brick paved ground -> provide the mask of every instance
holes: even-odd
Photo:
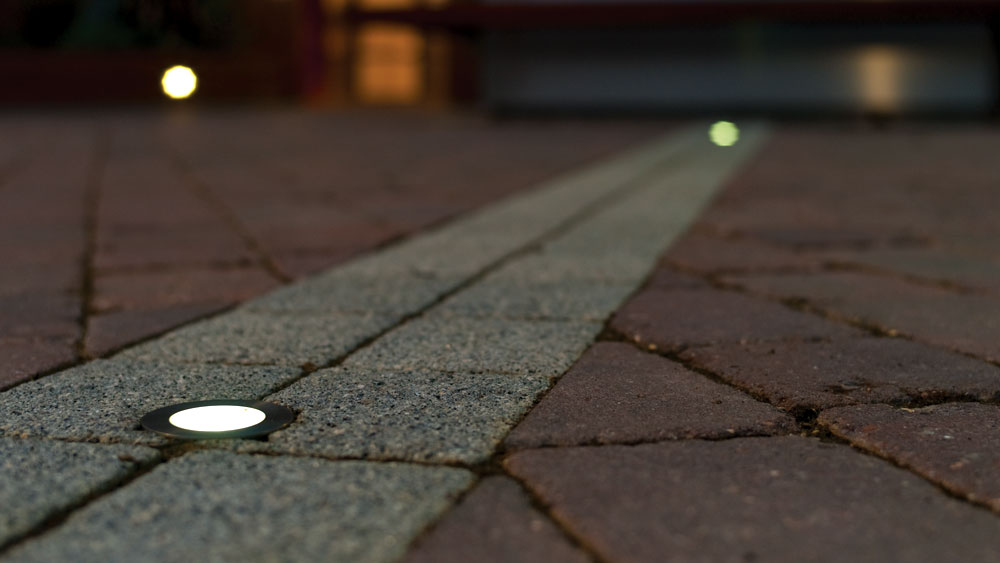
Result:
[[[0,560],[9,561],[93,560],[282,559],[362,561],[1000,561],[1000,492],[996,485],[1000,404],[999,228],[993,220],[1000,133],[984,126],[788,126],[749,131],[732,150],[707,147],[700,127],[598,166],[248,303],[235,311],[88,365],[27,382],[0,394],[0,442],[10,482],[32,483],[30,496],[0,485],[0,515]],[[135,428],[138,415],[159,405],[226,394],[289,404],[300,413],[294,424],[263,441],[177,443]],[[243,135],[206,165],[195,147],[249,126],[230,116],[190,138],[165,128],[188,170],[235,169],[254,139]],[[264,272],[284,267],[281,235],[242,248]],[[225,202],[226,217],[265,217],[250,196]],[[124,281],[115,294],[140,306],[146,298]],[[245,242],[255,222],[240,218],[228,233]],[[57,320],[32,329],[56,341],[64,328]],[[67,456],[81,456],[83,472],[66,471]],[[719,185],[722,195],[691,224]],[[296,146],[297,132],[285,129],[284,142]],[[641,129],[618,128],[619,142]],[[10,148],[0,155],[17,163],[18,151]],[[309,167],[317,182],[330,171]]]
[[[603,338],[632,344],[597,343],[507,438],[507,446],[518,451],[504,464],[595,558],[611,561],[657,561],[666,553],[685,561],[888,561],[997,560],[1000,555],[997,521],[981,510],[962,510],[954,499],[998,511],[1000,495],[996,482],[1000,445],[996,437],[1000,415],[1000,278],[1000,225],[995,221],[1000,171],[995,160],[1000,134],[985,128],[898,127],[880,131],[829,127],[784,126],[684,238],[665,254],[650,282],[615,313]],[[738,438],[763,432],[717,393],[675,381],[683,367],[703,375],[700,386],[721,384],[795,416],[800,438]],[[727,433],[735,438],[721,442],[661,441],[665,438],[717,439]],[[565,447],[532,450],[541,444]],[[641,381],[655,375],[660,383]]]
[[[235,303],[538,182],[555,174],[646,138],[663,127],[639,125],[553,123],[491,123],[475,118],[414,116],[324,115],[275,112],[255,115],[120,115],[104,118],[0,118],[0,344],[0,389],[53,369],[107,353],[189,321],[224,309]]]

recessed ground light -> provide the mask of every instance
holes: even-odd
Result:
[[[248,438],[266,435],[283,427],[292,421],[295,415],[292,410],[284,406],[269,402],[236,400],[209,400],[176,404],[155,410],[143,416],[140,422],[145,429],[176,438],[191,439],[207,439]]]
[[[734,145],[739,140],[739,129],[734,123],[726,121],[720,121],[715,123],[710,127],[709,134],[710,140],[715,144],[719,146],[726,147]]]

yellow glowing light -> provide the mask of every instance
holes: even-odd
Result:
[[[164,93],[168,96],[174,99],[181,99],[189,97],[195,90],[197,86],[197,77],[191,68],[179,65],[170,68],[164,72],[161,82]]]
[[[710,139],[715,145],[726,147],[734,145],[739,140],[739,129],[734,123],[726,121],[720,121],[715,123],[710,127],[709,134]]]
[[[884,46],[872,46],[861,50],[858,57],[858,68],[862,97],[867,110],[876,112],[891,113],[896,111],[900,108],[903,89],[903,75],[904,63],[903,54],[897,49]]]
[[[169,423],[176,427],[188,430],[206,432],[223,432],[237,430],[250,427],[260,423],[266,418],[265,413],[255,408],[233,405],[214,405],[191,408],[180,411],[169,417]]]

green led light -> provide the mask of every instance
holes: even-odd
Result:
[[[734,145],[739,140],[739,129],[734,123],[726,121],[720,121],[713,124],[709,130],[709,138],[715,145],[726,147]]]

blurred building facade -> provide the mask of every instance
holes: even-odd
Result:
[[[948,18],[898,18],[888,11],[870,21],[826,20],[816,14],[846,12],[871,1],[789,0],[781,4],[754,1],[643,0],[641,4],[599,0],[14,0],[0,3],[0,70],[6,78],[0,100],[29,102],[145,99],[158,97],[157,74],[170,64],[191,64],[202,77],[199,96],[209,99],[282,99],[334,105],[450,106],[475,104],[500,112],[715,112],[720,111],[918,113],[981,113],[995,109],[997,97],[996,38],[976,11],[948,10],[948,3],[934,1],[900,7],[919,16],[919,6],[933,6]],[[769,7],[771,17],[727,17],[732,7]],[[788,21],[780,7],[821,6],[806,12],[809,21]],[[1000,2],[984,0],[975,5],[995,9]],[[692,19],[689,8],[710,7]],[[892,7],[899,0],[877,3]]]

